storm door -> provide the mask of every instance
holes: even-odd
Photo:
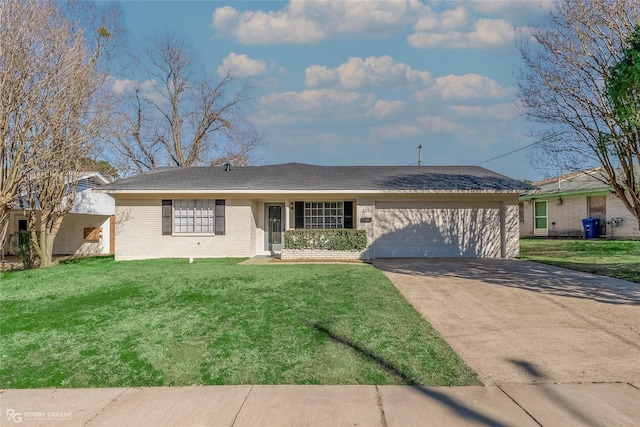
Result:
[[[284,205],[278,204],[273,204],[271,205],[267,205],[267,231],[266,235],[267,241],[267,249],[270,251],[280,251],[283,249],[284,241],[283,212]]]

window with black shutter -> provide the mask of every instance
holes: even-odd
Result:
[[[351,201],[345,201],[343,210],[344,214],[344,228],[347,229],[353,229],[353,202]]]
[[[225,235],[225,200],[217,199],[215,202],[215,235]]]
[[[172,200],[162,200],[162,235],[172,235]]]
[[[295,202],[295,228],[298,229],[303,229],[305,228],[304,219],[304,202]]]

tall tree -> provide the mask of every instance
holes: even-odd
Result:
[[[133,73],[143,80],[130,79],[126,82],[134,82],[125,92],[121,106],[120,125],[118,131],[114,133],[114,146],[118,155],[117,167],[126,173],[132,171],[140,173],[161,166],[186,166],[218,164],[228,162],[236,164],[249,164],[252,150],[259,144],[260,138],[244,117],[241,106],[248,101],[246,85],[233,94],[233,78],[229,73],[213,84],[215,79],[201,71],[188,46],[178,38],[168,35],[147,44],[133,62],[139,66]]]
[[[549,26],[534,29],[531,34],[533,41],[523,43],[520,50],[525,66],[519,80],[519,92],[525,114],[531,119],[544,125],[544,130],[539,132],[540,142],[537,146],[537,153],[546,165],[553,165],[557,171],[575,171],[593,167],[604,168],[599,178],[611,188],[637,220],[640,230],[640,185],[638,171],[640,160],[637,123],[624,119],[609,93],[610,82],[616,73],[616,64],[621,64],[635,40],[631,36],[640,17],[640,3],[636,0],[556,0],[552,6]],[[637,91],[630,98],[624,95],[627,101],[634,98],[637,106]]]
[[[29,0],[0,0],[0,126],[2,165],[0,180],[0,241],[5,241],[8,229],[9,212],[17,206],[22,206],[32,234],[33,245],[41,259],[41,266],[51,265],[54,240],[64,217],[72,208],[77,184],[79,159],[87,156],[107,123],[109,115],[109,106],[101,91],[106,80],[106,74],[99,71],[98,62],[110,35],[105,27],[95,28],[95,37],[86,35],[75,22],[70,22],[56,3],[51,1]]]

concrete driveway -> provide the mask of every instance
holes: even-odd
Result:
[[[374,264],[386,274],[405,297],[433,326],[471,368],[475,370],[485,385],[528,384],[543,383],[640,382],[640,284],[519,260],[471,259],[421,259],[417,260],[376,260]]]

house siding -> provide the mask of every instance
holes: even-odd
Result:
[[[576,236],[583,236],[584,233],[583,228],[582,219],[589,217],[588,206],[588,198],[584,196],[565,196],[567,197],[548,199],[547,204],[548,226],[549,236],[555,237]]]
[[[63,221],[54,243],[54,254],[61,255],[76,255],[80,256],[97,255],[105,255],[110,253],[110,216],[77,214],[70,213],[66,215]],[[100,228],[100,239],[96,241],[91,241],[84,239],[84,228]]]
[[[560,198],[556,196],[544,199],[540,198],[535,200],[547,200],[548,233],[548,237],[584,237],[582,219],[589,217],[589,197],[582,195],[577,196],[563,196],[561,205]],[[609,194],[606,198],[606,216],[605,223],[613,218],[619,218],[623,219],[616,228],[607,223],[604,229],[608,238],[629,239],[640,239],[640,233],[637,227],[637,221],[615,195]],[[520,236],[525,237],[533,237],[533,200],[522,201],[524,212],[524,222],[520,222]]]
[[[618,198],[614,194],[608,195],[606,200],[607,220],[608,222],[614,218],[622,218],[622,221],[615,227],[607,223],[607,233],[608,237],[616,239],[624,239],[628,238],[633,239],[640,239],[640,232],[638,229],[638,221],[626,208]]]
[[[162,235],[162,199],[167,199],[172,197],[161,197],[153,200],[133,200],[121,199],[116,201],[116,228],[117,242],[115,254],[115,260],[131,260],[161,258],[204,258],[227,257],[249,257],[255,254],[255,242],[250,236],[256,234],[255,208],[250,200],[226,200],[225,213],[225,235],[194,234]]]

